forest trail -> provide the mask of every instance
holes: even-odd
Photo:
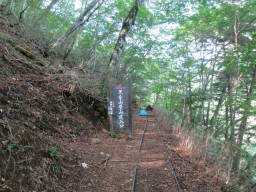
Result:
[[[80,186],[78,191],[99,192],[126,192],[131,191],[134,174],[134,169],[137,168],[135,187],[135,192],[174,192],[179,191],[174,177],[173,170],[177,176],[177,180],[182,190],[180,191],[199,192],[214,192],[221,191],[223,183],[207,173],[207,168],[203,165],[192,161],[185,156],[183,151],[178,151],[178,141],[170,130],[164,130],[160,128],[162,137],[159,134],[158,125],[153,113],[150,113],[148,119],[147,126],[140,152],[139,149],[141,138],[143,134],[146,121],[146,116],[138,116],[137,110],[134,110],[133,117],[133,124],[134,136],[132,140],[123,133],[119,136],[115,138],[110,137],[109,132],[105,131],[98,133],[92,138],[78,137],[72,141],[67,138],[58,140],[62,145],[66,145],[81,152],[85,163],[88,164],[88,169],[85,170],[81,177]]]
[[[110,136],[109,131],[105,129],[108,125],[103,107],[104,103],[92,97],[78,87],[71,92],[67,92],[72,84],[71,80],[53,70],[49,71],[42,67],[38,60],[42,60],[38,50],[34,48],[33,44],[28,42],[24,39],[16,37],[18,43],[32,52],[37,53],[40,57],[29,60],[23,52],[14,48],[12,44],[5,42],[0,45],[0,133],[0,191],[13,191],[64,192],[68,191],[77,192],[126,192],[131,191],[134,173],[134,169],[137,168],[135,187],[135,192],[159,192],[178,191],[176,182],[172,172],[176,173],[177,179],[183,192],[219,192],[224,184],[221,180],[217,180],[206,165],[192,159],[180,145],[177,137],[169,130],[165,130],[160,127],[162,137],[160,137],[157,121],[153,113],[149,114],[146,130],[140,153],[138,150],[145,125],[146,117],[138,116],[138,109],[133,109],[133,124],[134,136],[131,140],[124,132],[114,138]],[[15,28],[11,34],[14,38]],[[1,28],[0,32],[7,29]]]
[[[130,191],[133,183],[137,191],[176,191],[176,185],[172,177],[174,171],[183,191],[256,192],[256,34],[256,0],[180,1],[163,0],[157,1],[133,0],[70,0],[0,0],[0,191],[17,192],[57,192]],[[109,132],[108,101],[112,101],[110,84],[131,82],[132,94],[131,101],[142,107],[153,104],[155,117],[151,114],[141,153],[137,152],[146,118],[137,116],[138,111],[134,110],[134,138],[130,139],[123,133],[113,138]],[[133,182],[133,171],[137,170],[137,182]],[[157,118],[162,137],[159,136],[157,122]],[[119,105],[123,102],[120,96]]]

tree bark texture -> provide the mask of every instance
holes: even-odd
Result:
[[[70,35],[74,33],[75,31],[79,29],[87,22],[88,22],[93,13],[103,4],[104,0],[93,0],[84,10],[81,14],[77,19],[75,23],[59,38],[57,40],[52,46],[51,49],[52,49],[58,46],[64,42],[64,41],[68,39]],[[93,9],[98,3],[98,5],[93,11]],[[84,17],[88,16],[87,17],[87,18]]]
[[[222,105],[225,98],[226,86],[227,85],[223,85],[223,88],[222,88],[220,96],[218,100],[218,103],[210,120],[210,124],[209,122],[211,128],[212,130],[214,126],[214,122],[216,118],[218,115],[220,109]]]
[[[245,103],[246,105],[246,107],[243,112],[242,120],[239,127],[238,132],[238,137],[237,142],[236,144],[238,148],[240,148],[242,147],[244,135],[247,124],[248,117],[249,111],[248,107],[251,105],[252,97],[254,90],[254,88],[253,88],[256,84],[256,65],[254,65],[251,79],[250,88],[247,94]],[[233,165],[233,171],[237,171],[239,167],[239,164],[241,156],[241,152],[237,150],[235,153],[235,155]]]
[[[33,0],[27,1],[28,0],[23,0],[23,2],[20,10],[18,14],[18,23],[22,23],[24,18],[24,15],[26,11],[30,6]]]
[[[124,45],[127,34],[130,30],[132,26],[133,25],[134,25],[137,14],[144,1],[145,0],[136,0],[135,3],[135,4],[129,12],[127,17],[124,20],[116,44],[111,56],[108,66],[108,70],[110,70],[111,75],[109,76],[112,76],[113,68],[115,68],[118,64],[120,60],[120,56],[122,52],[122,49]],[[106,78],[105,76],[104,80],[105,82],[105,78]]]

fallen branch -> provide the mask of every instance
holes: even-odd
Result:
[[[106,167],[109,160],[111,156],[108,154],[107,154],[105,159],[100,163],[98,164],[100,165],[104,163],[105,168]]]
[[[105,163],[105,168],[107,165],[108,161],[110,158],[110,156],[107,156]]]

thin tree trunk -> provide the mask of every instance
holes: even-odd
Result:
[[[182,121],[181,126],[183,129],[185,122],[185,111],[186,103],[186,99],[184,96],[183,101],[182,114]]]
[[[238,137],[237,142],[236,144],[238,148],[241,148],[243,143],[243,139],[244,137],[245,131],[247,124],[249,110],[247,107],[243,112],[242,121],[239,128],[238,133]],[[246,101],[245,102],[247,106],[249,106],[251,105],[253,90],[254,90],[253,86],[254,87],[256,83],[256,65],[254,65],[252,74],[252,78],[249,91],[248,92],[246,97]],[[238,169],[241,156],[241,155],[240,151],[237,150],[235,154],[233,165],[233,171],[237,171]]]
[[[72,42],[68,43],[66,50],[65,48],[66,51],[64,55],[63,61],[64,60],[65,61],[70,54],[72,50],[77,39],[77,38],[79,31],[78,29],[73,36],[70,41]]]
[[[218,98],[218,103],[211,118],[209,123],[211,128],[212,130],[214,126],[214,122],[216,118],[218,115],[220,109],[222,105],[225,98],[226,86],[227,85],[224,85],[221,92],[219,99]]]
[[[28,2],[27,4],[26,0],[23,0],[23,4],[21,10],[19,11],[18,18],[18,23],[21,23],[23,20],[24,13],[25,13],[31,3],[32,2]]]
[[[46,8],[42,14],[37,20],[35,23],[35,26],[41,25],[41,22],[42,24],[48,15],[50,11],[59,0],[52,0],[51,2]]]
[[[188,94],[189,92],[188,101],[188,109],[189,107],[188,113],[188,117],[189,127],[190,129],[194,127],[194,117],[192,105],[193,103],[192,93],[191,78],[189,74],[189,87]],[[189,71],[190,73],[190,68]]]
[[[229,142],[228,141],[229,131],[229,120],[228,122],[229,118],[229,108],[228,103],[226,98],[225,107],[225,120],[226,124],[225,133],[225,143]]]
[[[232,168],[234,156],[235,148],[234,149],[235,139],[235,120],[234,122],[235,117],[235,113],[233,103],[234,105],[234,98],[233,91],[234,83],[234,79],[231,78],[231,74],[229,74],[228,77],[228,105],[228,118],[229,120],[227,126],[226,124],[227,128],[225,129],[230,129],[230,135],[228,139],[229,141],[229,156],[228,167],[229,165],[228,172],[228,182],[230,181],[232,173]]]
[[[14,14],[15,1],[16,0],[11,0],[10,7],[11,14],[12,12]]]
[[[212,74],[210,82],[210,89],[209,87],[210,91],[210,96],[212,96],[213,88],[213,80],[214,76],[215,66],[216,63],[214,62],[212,69]],[[209,126],[209,118],[210,120],[209,115],[210,111],[210,107],[211,101],[210,103],[211,99],[209,98],[208,98],[207,113],[206,120],[207,130]],[[209,131],[213,131],[212,129]]]
[[[68,57],[72,50],[77,40],[77,37],[82,26],[82,24],[80,27],[75,30],[75,33],[73,37],[72,38],[71,43],[68,44],[67,50],[64,56],[64,62],[67,57]],[[83,24],[89,21],[90,18],[93,14],[102,4],[100,4],[97,6],[98,7],[94,9],[83,23]],[[105,33],[102,37],[101,41],[99,41],[95,47],[93,47],[95,51],[97,47],[100,42],[110,33],[108,32],[109,33]]]
[[[228,91],[229,99],[229,116],[231,132],[230,139],[231,142],[234,142],[235,127],[234,120],[235,113],[233,104],[234,100],[233,95],[233,85],[231,81],[233,80],[229,79]]]
[[[238,81],[236,78],[236,76],[237,68],[232,71],[234,72],[229,74],[228,83],[228,87],[229,105],[229,109],[230,127],[230,156],[229,167],[228,180],[230,180],[233,169],[234,156],[235,152],[235,146],[234,148],[235,142],[235,121],[234,98],[233,92],[236,82],[235,84],[236,79],[238,83]],[[235,41],[234,55],[237,55],[238,41],[238,31],[239,25],[237,13],[237,10],[235,10],[234,19],[234,43]],[[237,60],[236,65],[238,64],[238,61]]]
[[[203,42],[202,45],[200,47],[202,48],[200,52],[200,57],[202,58],[200,66],[200,71],[199,73],[201,85],[201,92],[200,96],[201,104],[201,111],[202,115],[201,113],[203,124],[206,128],[207,127],[205,117],[205,100],[206,94],[207,84],[204,77],[205,74],[204,73],[205,63],[204,65],[205,61],[205,57],[204,52],[206,47],[205,46]],[[207,128],[205,129],[206,133],[208,131]]]
[[[253,157],[249,160],[247,165],[245,169],[248,173],[249,172],[253,169],[254,169],[254,165],[256,161],[256,152]]]
[[[96,10],[101,6],[104,1],[104,0],[100,3],[99,2],[102,0],[94,0],[86,7],[82,13],[78,18],[74,24],[60,37],[57,40],[52,46],[51,49],[52,49],[58,46],[64,42],[64,41],[68,39],[69,36],[77,30],[81,28],[85,23],[89,21],[89,19]],[[93,11],[93,8],[99,3],[99,4]],[[88,16],[85,20],[85,18],[88,14]],[[91,14],[88,13],[92,12],[91,13]]]
[[[85,57],[86,60],[89,61],[97,48],[102,41],[107,38],[110,34],[114,32],[114,27],[116,23],[114,23],[110,26],[109,31],[105,32],[103,35],[98,38],[98,39],[90,49],[88,52],[88,53]]]
[[[11,14],[15,16],[14,11],[15,4],[15,0],[9,0],[5,3],[6,4],[2,6],[4,6],[4,13],[7,14]],[[2,2],[1,4],[3,4],[3,1]]]
[[[32,0],[31,4],[33,10],[34,9],[40,9],[40,8],[42,5],[44,1],[45,0],[36,0],[36,1],[35,5],[34,2],[32,5],[32,2],[35,0]],[[37,12],[34,13],[30,15],[30,18],[31,16],[30,21],[34,21],[33,22],[37,20],[37,18],[41,15]]]

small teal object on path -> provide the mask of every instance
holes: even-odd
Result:
[[[147,116],[148,114],[149,113],[145,110],[140,110],[139,113],[140,116]]]

